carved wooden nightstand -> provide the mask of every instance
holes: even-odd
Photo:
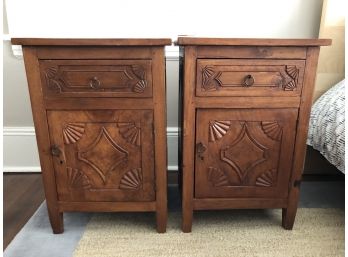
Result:
[[[17,39],[12,39],[13,44],[23,45],[24,57],[38,146],[49,216],[54,233],[63,233],[63,212],[76,211],[102,212],[125,211],[156,211],[158,232],[165,232],[167,217],[167,180],[166,141],[165,68],[164,45],[172,44],[170,39]]]
[[[183,232],[191,232],[193,210],[244,208],[283,208],[283,227],[290,230],[293,226],[299,195],[299,187],[304,163],[308,123],[314,86],[319,49],[320,45],[330,45],[332,40],[318,39],[223,39],[179,37],[177,43],[181,48],[181,112],[181,165],[183,209]]]

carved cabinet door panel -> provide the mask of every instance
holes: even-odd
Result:
[[[292,164],[292,159],[297,116],[297,109],[198,109],[196,119],[196,146],[195,169],[195,198],[232,197],[273,197],[285,198],[288,193],[288,186]]]
[[[59,201],[151,201],[155,199],[154,180],[153,125],[153,113],[149,110],[95,110],[91,111],[48,111],[48,117],[51,141],[51,151],[55,174]]]

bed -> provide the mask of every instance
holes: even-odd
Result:
[[[332,164],[338,168],[341,172],[345,173],[345,106],[345,80],[342,80],[322,95],[314,104],[311,111],[308,135],[307,144],[310,145],[317,150]]]
[[[345,87],[345,24],[344,1],[330,0],[324,0],[323,4],[319,34],[319,38],[331,38],[333,43],[330,47],[323,47],[320,51],[314,95],[314,104],[311,112],[307,144],[313,146],[308,148],[309,155],[307,161],[310,163],[315,162],[316,171],[312,174],[331,174],[332,169],[326,165],[319,159],[313,157],[317,154],[312,150],[312,147],[318,151],[332,164],[340,171],[345,172],[345,161],[344,157],[345,151],[345,130],[344,123],[345,119],[344,115]],[[322,162],[323,166],[317,164]]]

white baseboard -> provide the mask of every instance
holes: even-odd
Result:
[[[3,153],[4,151],[3,160],[4,164],[3,168],[3,172],[41,172],[39,161],[37,146],[34,127],[4,127],[3,131]],[[168,170],[178,170],[178,127],[168,127],[167,130],[168,156]]]
[[[25,173],[36,172],[41,172],[41,167],[39,166],[8,166],[4,166],[3,168],[3,172],[7,172],[12,173],[10,172],[16,173],[21,172]]]
[[[3,172],[34,172],[41,171],[38,154],[37,146],[36,142],[35,131],[33,127],[4,127],[3,132]]]
[[[178,171],[178,165],[168,165],[167,168],[168,171]]]

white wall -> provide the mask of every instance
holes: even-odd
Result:
[[[179,35],[211,36],[222,37],[258,37],[281,38],[314,38],[318,36],[322,4],[322,0],[217,0],[211,1],[125,0],[72,1],[68,0],[53,1],[41,0],[7,0],[6,6],[9,30],[6,26],[6,15],[4,19],[4,33],[10,33],[6,37],[117,37],[170,37],[174,39]],[[38,170],[39,166],[26,80],[24,69],[23,60],[14,57],[9,42],[4,40],[4,162],[4,171]],[[178,62],[178,53],[176,48],[172,47],[167,53],[169,57],[166,62],[168,123],[168,138],[169,164],[171,169],[176,169],[177,159]]]
[[[179,34],[207,36],[252,37],[316,37],[318,32],[322,0],[208,0],[194,1],[145,0],[92,0],[88,1],[54,0],[50,1],[44,0],[6,0],[8,17],[9,31],[13,36],[34,37],[160,37],[175,37]]]
[[[27,83],[23,59],[19,59],[13,56],[11,45],[10,41],[5,41],[3,45],[3,79],[4,85],[3,92],[4,96],[3,101],[4,111],[3,115],[4,119],[4,126],[16,127],[29,126],[33,126],[33,120],[30,105],[29,93],[27,89]]]

